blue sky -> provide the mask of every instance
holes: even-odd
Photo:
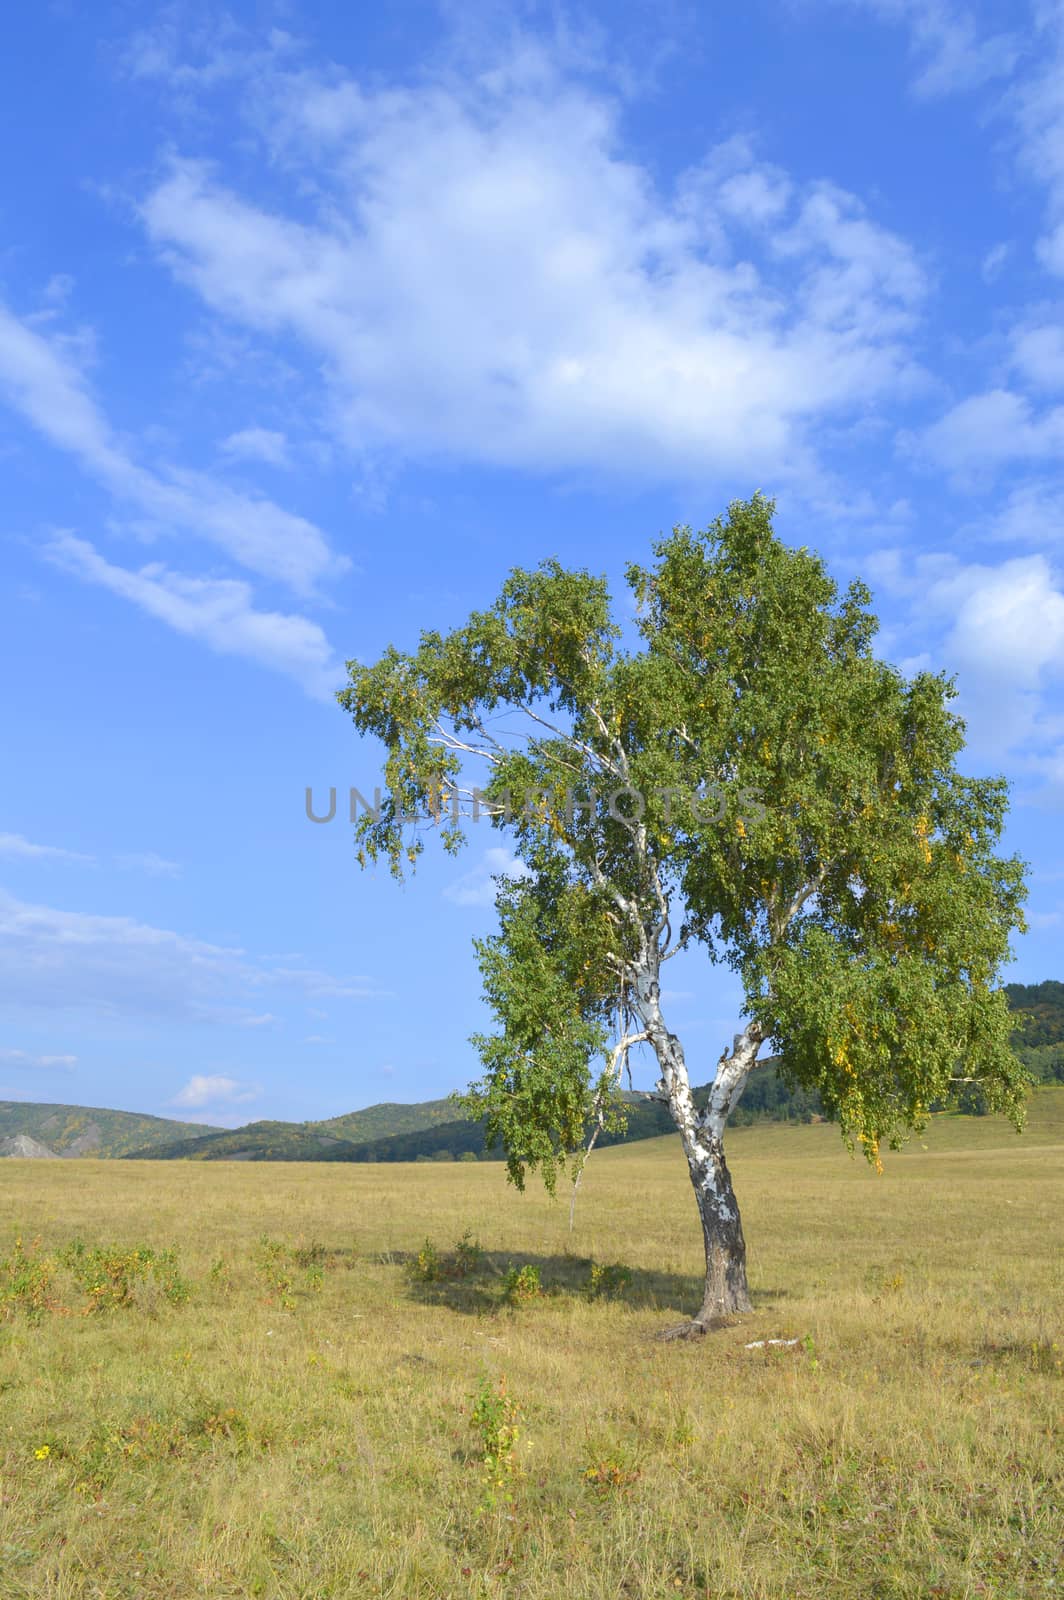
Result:
[[[381,1099],[418,1100],[464,1086],[475,1070],[466,1037],[482,1022],[471,938],[491,926],[491,873],[508,859],[487,829],[459,861],[428,859],[408,886],[355,869],[349,827],[306,822],[305,786],[372,789],[380,764],[332,701],[348,656],[366,660],[491,600],[508,567],[554,556],[612,576],[674,522],[703,526],[735,496],[775,494],[781,535],[824,552],[840,581],[861,573],[873,586],[888,658],[956,673],[974,770],[1007,773],[1015,789],[1008,843],[1032,863],[1030,925],[1010,977],[1062,977],[1064,749],[1064,6],[911,0],[786,0],[736,6],[346,5],[132,5],[20,7],[8,22],[0,113],[8,160],[0,187],[0,636],[5,694],[0,829],[0,1097],[118,1106],[211,1121],[328,1116]],[[738,997],[728,978],[688,962],[672,1007],[698,1081],[731,1035]]]

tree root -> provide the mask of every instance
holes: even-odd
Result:
[[[706,1324],[695,1319],[675,1325],[661,1331],[655,1336],[659,1341],[690,1340],[704,1337],[709,1330]]]
[[[669,1327],[656,1334],[655,1338],[659,1341],[691,1340],[700,1339],[711,1333],[736,1325],[739,1319],[737,1316],[713,1315],[706,1318],[695,1318]]]

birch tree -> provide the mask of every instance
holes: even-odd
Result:
[[[497,931],[476,946],[494,1028],[475,1040],[484,1072],[467,1097],[519,1186],[537,1168],[552,1191],[563,1170],[577,1171],[590,1131],[624,1117],[620,1093],[631,1050],[650,1051],[659,1073],[653,1095],[666,1103],[679,1133],[701,1222],[706,1268],[703,1301],[688,1333],[750,1308],[742,1225],[724,1150],[726,1124],[751,1074],[770,1053],[790,1083],[816,1089],[850,1145],[876,1166],[959,1080],[979,1082],[989,1106],[1021,1122],[1025,1075],[1009,1047],[1009,1017],[999,975],[1012,931],[1022,927],[1023,863],[996,854],[1008,806],[1005,780],[962,775],[963,724],[950,708],[952,680],[926,671],[907,678],[873,653],[877,625],[862,583],[840,592],[817,555],[787,547],[772,531],[773,503],[755,495],[701,533],[679,527],[652,547],[652,561],[627,569],[637,619],[623,637],[604,579],[548,561],[535,571],[513,570],[494,604],[448,635],[426,631],[412,654],[390,649],[373,665],[349,664],[349,684],[338,697],[362,732],[385,746],[386,798],[355,829],[359,864],[385,859],[397,876],[412,868],[430,836],[455,853],[483,822],[506,833],[524,874],[499,881]],[[666,964],[684,950],[727,965],[741,982],[743,1013],[715,1063],[689,1059],[662,988]],[[710,1089],[703,1105],[692,1094],[692,1070]]]

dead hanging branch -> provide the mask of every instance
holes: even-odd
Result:
[[[624,1036],[617,1044],[611,1054],[610,1063],[595,1102],[595,1125],[573,1179],[569,1218],[569,1232],[573,1233],[577,1194],[584,1169],[600,1133],[605,1126],[606,1100],[608,1094],[619,1082],[623,1074],[628,1068],[629,1051],[636,1044],[647,1041],[648,1035],[644,1031]]]

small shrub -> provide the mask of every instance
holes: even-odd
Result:
[[[639,1470],[633,1466],[620,1454],[614,1454],[595,1461],[586,1468],[583,1475],[584,1481],[594,1494],[604,1499],[618,1493],[628,1494],[640,1476]]]
[[[441,1254],[432,1240],[427,1238],[415,1257],[407,1263],[407,1273],[414,1281],[422,1283],[438,1283],[448,1280],[465,1278],[475,1272],[482,1261],[483,1250],[468,1228],[449,1253]]]
[[[510,1265],[503,1282],[504,1299],[511,1305],[525,1304],[540,1296],[542,1288],[538,1266],[526,1264],[520,1267]]]
[[[210,1269],[210,1276],[212,1283],[220,1289],[222,1293],[227,1295],[231,1292],[232,1286],[231,1271],[229,1265],[224,1258],[218,1257],[212,1263]]]
[[[469,1276],[477,1270],[483,1258],[483,1251],[479,1242],[467,1228],[454,1247],[453,1256],[456,1276],[461,1277]]]
[[[152,1264],[152,1270],[159,1283],[168,1302],[174,1306],[186,1304],[192,1295],[192,1285],[179,1271],[176,1249],[171,1248],[157,1255]]]
[[[267,1291],[269,1299],[280,1304],[283,1309],[293,1309],[294,1303],[292,1296],[292,1276],[288,1250],[284,1244],[264,1234],[260,1238],[253,1257],[256,1270]]]
[[[623,1264],[606,1265],[594,1262],[591,1267],[588,1288],[589,1298],[611,1300],[621,1297],[631,1284],[633,1275],[631,1269]]]
[[[486,1375],[481,1378],[470,1410],[470,1425],[478,1435],[478,1453],[484,1479],[483,1509],[492,1509],[497,1503],[498,1495],[511,1481],[517,1470],[516,1454],[520,1433],[521,1408],[508,1392],[505,1375],[501,1375],[494,1383]]]
[[[0,1314],[11,1315],[17,1310],[36,1318],[46,1309],[52,1309],[49,1293],[58,1268],[58,1263],[55,1257],[39,1255],[39,1240],[33,1241],[27,1251],[20,1236],[15,1241],[11,1257],[0,1261]]]
[[[246,1420],[234,1407],[217,1407],[191,1419],[188,1431],[191,1437],[199,1436],[206,1441],[230,1440],[241,1446],[247,1442],[249,1429]]]
[[[432,1241],[426,1237],[425,1242],[408,1266],[410,1276],[419,1282],[430,1283],[438,1282],[443,1276],[443,1269],[438,1250]]]
[[[181,1274],[175,1248],[158,1251],[144,1245],[129,1246],[110,1245],[89,1247],[79,1238],[49,1256],[40,1254],[37,1240],[26,1251],[21,1239],[16,1239],[12,1257],[0,1261],[0,1314],[9,1315],[17,1309],[35,1318],[45,1311],[58,1315],[89,1314],[137,1304],[140,1286],[151,1282],[173,1306],[185,1304],[192,1294],[192,1284]],[[71,1287],[87,1298],[86,1305],[69,1304]],[[141,1307],[153,1309],[150,1294]]]
[[[114,1245],[89,1247],[76,1239],[59,1256],[60,1263],[69,1271],[78,1287],[89,1297],[88,1313],[129,1306],[135,1303],[138,1285],[153,1279],[171,1305],[183,1305],[191,1297],[192,1285],[180,1274],[176,1248],[158,1251],[143,1245],[128,1247]]]

